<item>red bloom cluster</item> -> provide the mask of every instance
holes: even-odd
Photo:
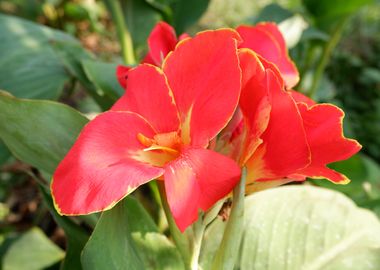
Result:
[[[248,189],[256,190],[259,183],[269,186],[307,178],[326,178],[338,183],[348,182],[345,176],[326,167],[327,163],[345,159],[359,151],[360,145],[354,140],[346,139],[342,133],[343,111],[330,104],[317,104],[301,94],[290,90],[299,80],[298,71],[289,58],[284,40],[276,25],[271,23],[260,24],[254,27],[242,26],[236,30],[228,29],[201,32],[192,38],[186,35],[177,38],[173,29],[165,23],[160,23],[153,30],[148,41],[149,51],[142,64],[132,69],[120,66],[117,71],[118,80],[127,91],[109,111],[99,115],[84,128],[75,144],[55,171],[52,184],[52,192],[57,209],[61,214],[70,215],[86,214],[108,209],[141,185],[153,179],[164,181],[168,202],[177,225],[183,231],[198,218],[198,209],[206,211],[217,201],[229,194],[239,180],[241,167],[245,166],[248,170]]]

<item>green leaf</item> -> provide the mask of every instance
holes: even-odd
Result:
[[[15,156],[22,161],[47,172],[52,174],[59,163],[73,144],[80,131],[88,121],[88,119],[72,108],[63,104],[49,101],[44,101],[17,99],[3,91],[0,91],[0,137]]]
[[[125,93],[124,89],[120,85],[116,77],[116,67],[119,65],[115,63],[108,63],[97,61],[87,60],[82,62],[83,67],[86,74],[88,78],[96,87],[99,92],[103,95],[108,95],[112,97],[116,100]]]
[[[55,42],[52,47],[53,47],[57,55],[67,70],[69,74],[80,82],[88,92],[102,108],[104,110],[108,110],[112,106],[116,99],[115,95],[111,96],[107,95],[100,89],[94,86],[86,74],[83,67],[82,62],[88,61],[92,61],[96,58],[81,46],[77,44],[69,44],[66,42]],[[114,74],[117,71],[113,70]]]
[[[64,256],[64,252],[52,242],[46,236],[39,228],[35,227],[25,233],[10,246],[3,259],[3,270],[18,270],[22,269],[35,270],[39,270],[45,268],[54,264],[61,260]]]
[[[208,0],[195,0],[191,1],[185,0],[178,0],[171,3],[172,12],[173,16],[173,25],[176,30],[177,34],[181,34],[186,31],[186,29],[196,23],[207,9],[210,1]]]
[[[245,221],[245,226],[240,258],[240,269],[291,269],[295,270],[302,269],[314,270],[347,269],[380,269],[380,222],[372,212],[357,207],[351,200],[340,193],[331,190],[309,186],[287,186],[259,192],[246,198]],[[220,234],[222,223],[218,223],[212,228],[214,233]],[[205,254],[211,254],[206,249]],[[211,238],[215,235],[207,236]]]
[[[374,2],[374,0],[337,0],[333,1],[327,0],[303,0],[302,2],[308,11],[314,18],[318,26],[326,30],[331,29],[335,26],[337,22],[342,20],[356,12],[365,5],[370,4]]]
[[[75,223],[67,217],[59,215],[55,209],[51,196],[44,186],[40,186],[40,190],[43,196],[43,198],[48,208],[54,219],[60,227],[64,230],[67,241],[67,245],[65,258],[60,269],[61,270],[82,269],[80,258],[83,249],[89,238],[89,234],[81,227]]]
[[[157,232],[159,231],[157,226],[149,214],[141,204],[138,200],[131,196],[128,196],[124,201],[125,206],[128,210],[127,216],[130,217],[127,219],[128,225],[129,227],[131,232],[139,232],[143,233],[152,232]]]
[[[52,46],[55,42],[65,42],[71,44],[79,44],[79,42],[68,34],[55,30],[18,18],[6,15],[0,14],[0,31],[1,35],[0,50],[0,89],[7,89],[14,95],[21,98],[50,99],[54,99],[58,98],[66,82],[70,79],[70,75],[66,71],[64,66],[56,55]]]
[[[138,269],[174,269],[184,269],[179,254],[173,244],[163,235],[157,233],[157,228],[149,216],[138,202],[129,196],[110,210],[103,213],[92,235],[83,252],[82,259],[82,264],[84,269],[95,270],[112,269],[129,269],[133,270]]]

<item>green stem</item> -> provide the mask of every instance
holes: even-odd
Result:
[[[216,255],[211,270],[223,270],[234,269],[237,258],[241,240],[242,239],[244,219],[244,197],[245,193],[246,173],[246,168],[243,168],[242,173],[241,179],[238,185],[234,188],[233,193],[233,198],[231,212],[224,233],[220,247]]]
[[[199,268],[199,257],[201,249],[201,246],[205,228],[202,216],[199,216],[198,221],[193,224],[193,247],[192,245],[193,250],[192,251],[190,264],[191,270],[198,270]]]
[[[326,67],[330,59],[333,50],[334,50],[338,43],[341,37],[346,21],[344,18],[337,26],[332,34],[331,38],[328,43],[324,47],[322,56],[319,62],[315,73],[313,79],[312,84],[309,91],[308,92],[309,97],[314,98],[315,98],[315,96],[321,80]]]
[[[133,44],[131,34],[125,22],[124,17],[121,6],[118,0],[104,0],[104,1],[108,8],[111,14],[116,27],[117,34],[120,42],[122,52],[122,56],[125,64],[130,65],[135,65],[136,61],[134,54]]]
[[[190,249],[189,240],[186,234],[181,232],[178,228],[174,220],[169,207],[167,200],[164,184],[163,184],[161,180],[159,184],[158,182],[161,199],[162,204],[168,223],[171,235],[183,259],[187,270],[189,263],[190,265]]]
[[[157,181],[151,181],[147,183],[149,184],[148,185],[152,193],[154,199],[158,206],[161,206],[161,202],[160,193],[158,187]]]

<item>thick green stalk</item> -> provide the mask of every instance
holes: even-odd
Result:
[[[187,270],[190,263],[190,246],[188,237],[186,233],[181,233],[176,224],[171,213],[167,200],[165,189],[163,184],[161,180],[161,183],[157,183],[159,184],[159,190],[160,192],[162,205],[167,219],[171,235],[183,259]]]
[[[231,211],[224,233],[220,247],[213,261],[212,270],[229,270],[234,268],[236,262],[241,241],[243,233],[244,217],[244,199],[245,193],[246,173],[246,169],[243,167],[241,179],[237,186],[233,189],[233,198]]]
[[[347,20],[343,19],[337,26],[332,34],[332,35],[329,41],[324,47],[322,56],[319,62],[314,75],[313,78],[312,84],[309,91],[308,92],[309,97],[314,98],[315,98],[315,96],[321,80],[326,67],[330,59],[331,55],[333,51],[337,45],[341,37],[345,24]]]
[[[118,0],[104,0],[104,1],[110,12],[112,16],[116,29],[118,37],[121,46],[123,61],[128,65],[132,65],[136,64],[131,34],[125,22],[124,17],[121,6]]]
[[[192,227],[193,227],[193,234],[192,251],[191,255],[190,266],[191,270],[198,270],[199,268],[199,257],[201,249],[202,242],[205,229],[205,226],[203,221],[203,217],[200,215],[197,222],[194,223]]]

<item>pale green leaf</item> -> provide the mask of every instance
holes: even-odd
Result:
[[[22,235],[16,240],[12,244],[5,254],[3,261],[3,270],[19,270],[23,269],[32,270],[39,270],[52,265],[62,260],[64,256],[64,252],[49,239],[47,237],[39,228],[35,227]]]
[[[245,226],[243,240],[240,250],[239,269],[274,269],[279,270],[286,269],[299,270],[351,269],[372,270],[380,269],[380,222],[372,212],[358,207],[348,198],[342,194],[331,190],[309,186],[287,186],[263,191],[247,197],[245,213]],[[205,270],[209,264],[209,257],[213,257],[215,246],[219,245],[218,240],[210,240],[214,242],[204,247],[201,263]],[[223,230],[224,223],[219,221],[210,227],[206,235],[207,239],[213,239],[216,235],[220,235]]]

